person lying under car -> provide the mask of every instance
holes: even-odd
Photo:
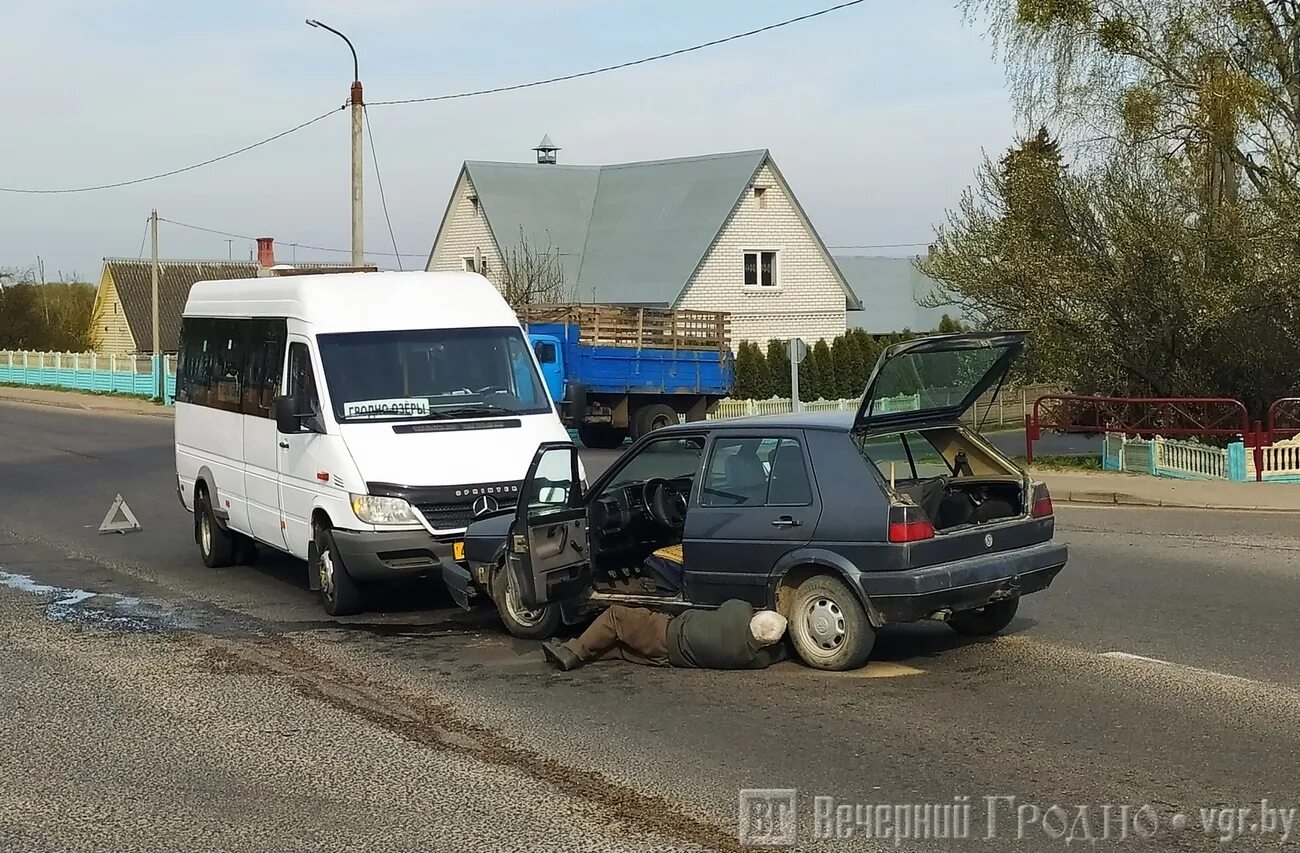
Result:
[[[761,669],[788,657],[782,640],[787,626],[787,618],[772,610],[756,610],[747,602],[732,598],[715,610],[691,610],[675,616],[642,608],[617,605],[609,607],[579,636],[563,643],[553,640],[543,643],[543,653],[548,663],[560,670],[569,671],[592,661],[616,658],[643,665],[727,669]]]

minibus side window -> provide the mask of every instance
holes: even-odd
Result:
[[[291,343],[289,351],[288,385],[287,394],[294,402],[296,414],[312,414],[319,420],[321,410],[308,348],[304,343]]]

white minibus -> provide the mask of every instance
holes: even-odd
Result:
[[[489,281],[474,273],[384,272],[293,274],[195,283],[183,311],[176,393],[175,432],[177,487],[181,503],[194,514],[194,535],[206,565],[217,568],[248,560],[260,544],[307,560],[309,588],[318,589],[326,612],[338,616],[362,611],[367,582],[416,575],[440,576],[443,565],[459,557],[460,536],[471,520],[517,504],[521,477],[542,442],[568,440],[517,316]]]

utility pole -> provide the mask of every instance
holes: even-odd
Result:
[[[306,23],[310,26],[324,29],[342,38],[350,49],[354,62],[354,73],[349,95],[351,118],[351,205],[352,227],[352,267],[364,267],[363,176],[363,135],[364,106],[362,85],[359,79],[359,65],[356,52],[350,40],[339,31],[314,19],[307,19]]]
[[[152,247],[151,282],[152,314],[152,362],[154,377],[156,383],[155,394],[159,400],[163,398],[165,385],[164,372],[159,366],[160,342],[159,317],[159,270],[158,247],[158,219],[156,209],[151,211],[150,226]]]
[[[233,260],[233,239],[227,239],[226,241],[228,245],[228,260]]]

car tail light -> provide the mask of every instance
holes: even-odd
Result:
[[[920,507],[906,504],[894,504],[889,507],[888,541],[892,543],[906,543],[931,539],[936,535],[933,524]]]
[[[1054,515],[1052,500],[1047,485],[1042,483],[1038,483],[1033,485],[1031,517],[1036,518],[1050,517]]]

